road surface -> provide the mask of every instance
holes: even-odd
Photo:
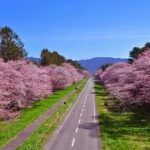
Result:
[[[98,116],[96,112],[95,101],[94,84],[92,79],[89,79],[86,85],[80,95],[78,99],[68,113],[65,119],[54,134],[51,140],[45,145],[44,150],[99,150],[103,149],[101,147],[99,133],[99,126],[97,118]]]

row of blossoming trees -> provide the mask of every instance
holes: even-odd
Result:
[[[44,56],[41,60],[45,59],[47,63],[49,60],[53,60],[54,64],[51,62],[43,65],[38,64],[38,65],[30,61],[27,61],[25,57],[26,53],[24,49],[24,46],[18,37],[18,35],[13,32],[10,28],[6,27],[0,29],[0,87],[0,119],[8,119],[14,117],[18,114],[19,110],[31,106],[34,101],[42,99],[53,93],[55,91],[59,89],[63,89],[73,84],[87,76],[88,73],[84,70],[79,69],[79,67],[75,67],[73,63],[78,64],[74,60],[69,63],[64,57],[60,55],[56,52],[50,53],[46,48],[46,55],[42,53]],[[59,58],[62,61],[59,64]]]
[[[62,64],[61,66],[51,65],[52,66],[39,67],[30,62],[24,61],[26,60],[15,61],[3,62],[1,59],[0,64],[0,118],[6,119],[14,116],[17,115],[16,109],[21,109],[26,107],[30,105],[33,101],[41,99],[47,96],[57,89],[62,89],[82,79],[87,75],[86,71],[80,71],[71,65],[67,63]]]
[[[133,63],[118,63],[111,66],[110,66],[103,71],[101,70],[97,71],[97,77],[101,79],[101,80],[104,84],[112,96],[119,98],[123,107],[125,109],[131,106],[141,106],[150,104],[150,49],[145,50],[147,51],[141,52],[141,53],[137,59],[134,59]]]

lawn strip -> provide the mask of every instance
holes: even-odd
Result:
[[[12,120],[6,121],[0,121],[0,146],[3,146],[10,142],[12,139],[16,138],[19,133],[24,130],[27,126],[33,122],[44,113],[51,108],[58,102],[72,91],[74,90],[76,86],[80,85],[83,81],[81,81],[75,85],[73,85],[63,90],[60,90],[56,92],[52,95],[44,99],[45,100],[38,101],[34,103],[33,104],[32,108],[27,108],[23,110],[22,109],[21,115],[17,118]]]
[[[103,150],[149,150],[150,148],[150,113],[148,112],[142,112],[138,113],[132,112],[116,112],[112,110],[110,110],[108,106],[113,105],[114,105],[114,100],[109,97],[107,92],[104,87],[97,82],[95,84],[96,101],[98,109],[100,116],[99,115],[100,123],[101,138],[102,140]]]
[[[73,96],[71,96],[66,104],[61,106],[54,114],[50,117],[38,128],[37,129],[22,145],[17,149],[20,150],[28,150],[26,149],[34,150],[38,150],[42,149],[44,145],[48,142],[49,139],[52,135],[58,126],[59,124],[64,118],[67,113],[68,108],[75,102],[78,96],[83,88],[85,84],[85,82],[84,82]]]

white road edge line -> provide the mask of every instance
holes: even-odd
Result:
[[[62,127],[62,124],[57,131],[58,134],[61,129]]]
[[[73,147],[75,142],[75,138],[73,138],[72,142],[71,147]]]
[[[96,99],[94,95],[93,106],[94,104],[94,123],[98,122],[96,120],[96,114],[97,116],[96,112],[97,114],[96,109]],[[98,139],[95,139],[95,145],[97,145],[98,141]],[[94,88],[93,87],[93,92],[95,92]],[[94,86],[94,85],[93,84],[93,86]]]
[[[95,107],[95,103],[94,105],[94,123],[96,123],[96,119],[95,116],[96,118]]]
[[[94,107],[94,123],[96,123],[96,104],[94,103],[96,103],[94,99],[93,103]]]

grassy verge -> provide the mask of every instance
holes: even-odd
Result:
[[[67,95],[73,90],[74,90],[76,86],[81,86],[82,83],[86,81],[81,81],[75,85],[73,85],[63,90],[61,90],[56,92],[52,95],[43,100],[39,101],[38,101],[34,103],[32,108],[29,108],[22,110],[21,115],[17,118],[13,120],[7,121],[0,121],[0,146],[2,146],[9,142],[11,139],[16,137],[18,133],[19,133],[26,127],[35,120],[46,111],[56,104],[57,102]]]
[[[100,124],[101,136],[103,147],[104,150],[150,150],[150,112],[116,112],[109,109],[110,105],[114,105],[113,100],[109,98],[107,92],[104,88],[103,86],[98,83],[95,83],[96,100],[98,109],[100,116]]]
[[[83,82],[79,87],[76,93],[71,96],[66,104],[63,105],[51,116],[38,128],[37,129],[18,149],[19,150],[39,150],[43,148],[44,144],[48,141],[50,137],[58,126],[61,121],[62,121],[65,116],[67,112],[67,110],[76,100],[79,94],[83,88],[85,84],[85,82]]]

